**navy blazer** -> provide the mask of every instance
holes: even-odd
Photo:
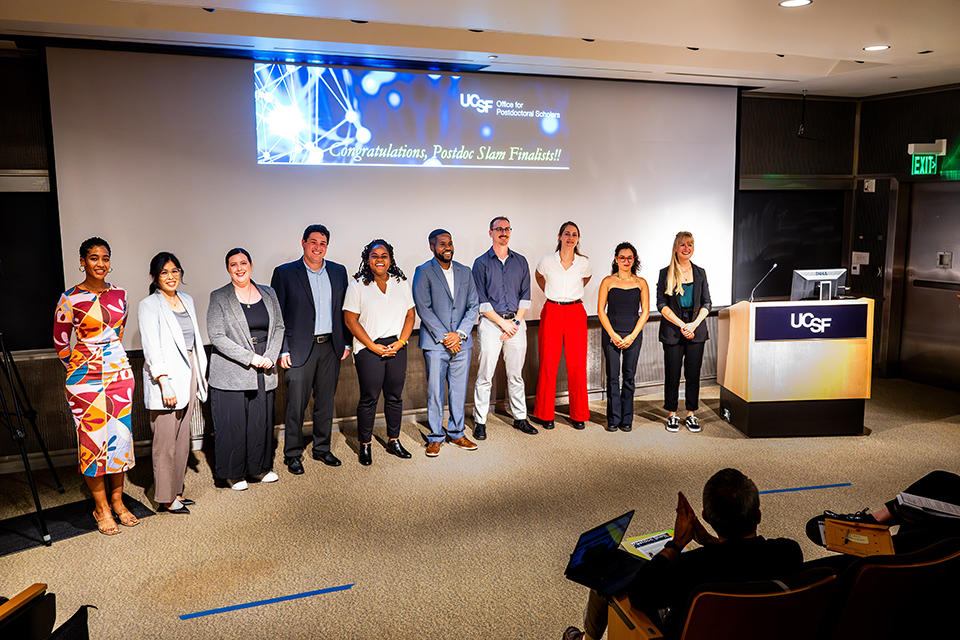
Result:
[[[272,275],[271,286],[276,292],[282,313],[285,329],[282,353],[289,353],[292,367],[302,366],[306,361],[312,348],[316,318],[316,311],[305,265],[302,258],[276,267]],[[347,344],[347,337],[351,336],[344,323],[342,307],[348,282],[345,266],[325,259],[326,271],[329,278],[331,287],[332,339],[334,352],[340,359]]]
[[[459,332],[468,336],[462,343],[462,348],[467,349],[473,346],[472,329],[477,320],[479,311],[479,301],[475,284],[470,268],[455,261],[451,266],[454,271],[454,289],[457,295],[453,297],[442,269],[438,261],[434,258],[416,268],[412,289],[417,312],[421,320],[419,339],[419,347],[424,351],[443,349],[442,340],[447,333]]]
[[[704,308],[709,312],[712,308],[712,302],[705,270],[691,263],[693,275],[693,287],[694,317],[698,314],[700,309]],[[656,293],[657,309],[662,313],[663,307],[668,306],[678,317],[682,317],[679,296],[669,295],[665,293],[667,281],[668,266],[660,270]],[[661,319],[659,331],[659,342],[669,345],[679,344],[682,334],[679,327],[665,319]],[[695,331],[691,342],[698,343],[704,342],[709,338],[706,323],[702,322]]]

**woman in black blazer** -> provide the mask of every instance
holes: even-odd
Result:
[[[657,289],[657,307],[662,316],[659,332],[659,340],[663,344],[665,360],[664,408],[669,413],[666,429],[672,432],[679,431],[680,421],[676,414],[678,407],[680,374],[683,367],[685,379],[685,407],[687,411],[685,426],[692,432],[700,432],[700,426],[694,414],[698,407],[700,373],[705,342],[708,338],[707,327],[702,323],[709,313],[712,306],[708,283],[705,271],[691,262],[694,249],[694,239],[691,233],[682,231],[675,236],[670,265],[660,271]]]

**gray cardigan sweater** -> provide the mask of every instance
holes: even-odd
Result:
[[[254,347],[246,319],[232,283],[211,292],[207,316],[207,334],[213,346],[208,380],[211,387],[223,390],[256,390],[258,386],[257,379],[258,370],[250,365],[255,354]],[[284,326],[277,296],[272,288],[254,283],[262,297],[269,316],[269,324],[267,344],[264,356],[274,362],[274,367],[265,371],[265,390],[273,390],[278,386],[277,362],[281,350],[284,334]]]

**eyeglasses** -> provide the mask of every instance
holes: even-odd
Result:
[[[508,233],[512,231],[512,227],[495,227],[490,230],[500,233]]]
[[[619,261],[630,262],[634,261],[634,257],[631,255],[627,255],[629,256],[617,256],[615,259]]]
[[[159,273],[159,276],[162,278],[170,277],[171,276],[175,277],[179,277],[182,273],[180,269],[174,269],[172,270],[164,270]]]

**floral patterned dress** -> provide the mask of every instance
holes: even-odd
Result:
[[[124,289],[110,285],[102,293],[91,292],[78,285],[63,294],[58,303],[54,326],[54,342],[61,360],[67,369],[66,396],[77,427],[80,474],[93,477],[122,472],[135,466],[131,425],[131,407],[134,388],[134,378],[121,340],[127,316],[127,297]],[[74,330],[78,339],[71,351],[70,340]]]

